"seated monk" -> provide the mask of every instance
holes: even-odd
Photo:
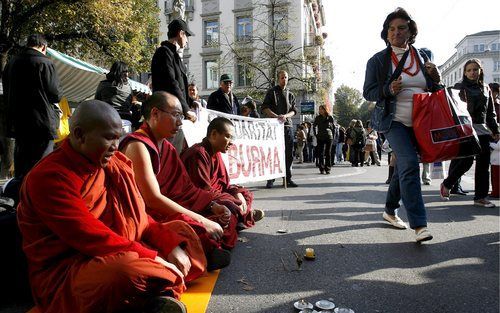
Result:
[[[109,105],[100,101],[92,100],[81,103],[76,110],[70,122],[71,134],[59,148],[39,162],[27,175],[20,191],[20,202],[17,213],[19,226],[23,237],[23,248],[28,260],[30,283],[35,302],[40,311],[45,313],[76,312],[187,312],[184,304],[177,300],[186,287],[184,283],[204,274],[206,262],[200,241],[191,227],[184,222],[157,223],[146,214],[145,205],[135,182],[130,160],[117,150],[122,128],[121,120],[117,112]]]
[[[247,228],[253,226],[255,221],[261,220],[264,216],[264,212],[258,209],[252,210],[253,193],[241,186],[230,184],[227,170],[221,156],[221,153],[226,153],[231,146],[234,135],[234,125],[229,119],[222,117],[218,117],[210,122],[207,131],[207,135],[201,143],[196,144],[182,152],[181,158],[191,179],[195,185],[205,190],[209,190],[213,192],[228,193],[239,203],[238,224],[239,228]]]
[[[158,221],[168,221],[180,219],[187,222],[196,231],[200,238],[207,257],[207,270],[211,270],[227,266],[230,261],[230,254],[227,250],[233,248],[237,240],[236,223],[236,217],[231,212],[228,206],[234,210],[235,205],[227,195],[207,191],[197,187],[192,183],[174,147],[166,138],[172,138],[179,130],[182,124],[182,108],[178,99],[169,93],[157,91],[142,106],[142,112],[145,120],[140,129],[124,138],[120,144],[120,150],[133,161],[133,168],[138,186],[147,206],[148,213]]]

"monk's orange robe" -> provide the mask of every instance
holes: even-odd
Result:
[[[177,246],[182,246],[190,257],[192,268],[185,280],[189,281],[205,273],[206,261],[199,240],[193,230],[184,222],[157,223],[146,214],[144,202],[135,183],[130,160],[118,152],[111,158],[106,168],[97,167],[73,149],[66,139],[61,147],[38,163],[27,176],[21,189],[18,210],[18,222],[23,238],[23,247],[28,260],[30,282],[35,303],[42,312],[114,312],[119,310],[140,307],[148,297],[163,294],[168,294],[177,297],[186,289],[182,277],[154,260],[157,255],[165,258]]]
[[[239,210],[235,212],[239,223],[240,223],[246,228],[252,227],[255,223],[253,218],[252,211],[253,193],[244,187],[230,184],[229,176],[220,152],[214,153],[211,145],[207,138],[204,138],[202,142],[194,145],[184,150],[180,156],[193,183],[198,187],[212,192],[221,193],[226,193],[230,195],[236,205],[241,205],[241,201],[237,197],[238,192],[242,194],[247,204],[247,210],[244,214]]]
[[[210,219],[217,220],[209,208],[212,201],[222,204],[228,207],[232,212],[240,209],[234,204],[232,196],[217,192],[213,192],[199,188],[193,184],[188,174],[173,145],[165,139],[161,141],[161,150],[157,145],[156,140],[147,123],[143,123],[140,129],[135,132],[128,135],[120,142],[120,149],[122,152],[131,141],[140,141],[145,145],[150,155],[153,169],[159,184],[161,193],[173,201],[186,208],[202,215]],[[178,214],[170,216],[165,216],[148,207],[148,213],[154,218],[159,221],[173,220],[178,219],[188,222],[198,234],[202,242],[207,253],[211,251],[218,245],[226,249],[231,249],[235,246],[237,239],[236,227],[237,223],[236,217],[232,215],[228,226],[224,230],[223,237],[220,244],[216,242],[208,236],[204,227],[199,223],[182,214]]]

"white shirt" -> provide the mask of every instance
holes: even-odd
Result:
[[[401,73],[402,81],[402,87],[400,91],[396,96],[396,106],[395,115],[393,120],[398,121],[409,127],[412,127],[413,94],[425,92],[426,86],[426,80],[423,71],[426,69],[420,68],[418,73],[414,76],[409,75],[404,72]],[[399,61],[406,50],[405,48],[392,47],[394,52]],[[413,66],[408,72],[414,73],[418,65],[418,53],[417,53]],[[406,60],[404,67],[405,68],[411,64],[411,54],[409,54]],[[396,67],[393,62],[391,62],[393,71],[397,68]]]

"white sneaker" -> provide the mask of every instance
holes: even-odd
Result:
[[[406,223],[396,215],[393,216],[388,214],[385,211],[383,214],[383,219],[390,223],[393,226],[400,229],[407,229],[408,227]]]
[[[493,208],[496,206],[493,203],[485,199],[481,199],[479,200],[474,200],[474,206],[484,207],[489,208]]]
[[[427,227],[424,227],[417,231],[415,231],[416,237],[416,241],[417,243],[430,240],[434,238],[433,237],[432,234],[428,231]]]

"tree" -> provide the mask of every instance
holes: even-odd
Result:
[[[289,32],[288,27],[291,22],[295,23],[300,21],[295,21],[295,17],[289,15],[287,7],[290,3],[286,0],[258,0],[254,2],[253,21],[254,28],[251,35],[239,37],[234,40],[234,34],[229,36],[225,35],[225,44],[228,48],[228,54],[222,60],[237,61],[239,66],[245,66],[250,82],[248,85],[249,89],[266,90],[276,85],[277,72],[282,69],[289,71],[290,81],[298,80],[307,87],[303,89],[311,89],[311,79],[303,74],[306,61],[302,54],[302,46],[294,46],[290,43],[290,39],[295,37]]]
[[[372,110],[374,109],[375,103],[373,102],[367,101],[365,100],[361,105],[358,110],[358,114],[357,114],[359,118],[363,123],[365,126],[366,121],[369,121],[371,117]]]
[[[155,0],[23,0],[0,0],[1,9],[0,28],[0,76],[6,63],[9,53],[19,47],[27,35],[36,32],[44,34],[48,40],[51,47],[74,56],[105,66],[116,60],[125,61],[133,70],[144,71],[148,69],[150,60],[154,51],[154,39],[158,37],[158,8]]]
[[[347,127],[352,119],[361,119],[359,115],[359,109],[364,100],[360,91],[351,87],[345,85],[341,85],[335,92],[335,100],[334,113],[337,117],[337,120],[339,124]]]

